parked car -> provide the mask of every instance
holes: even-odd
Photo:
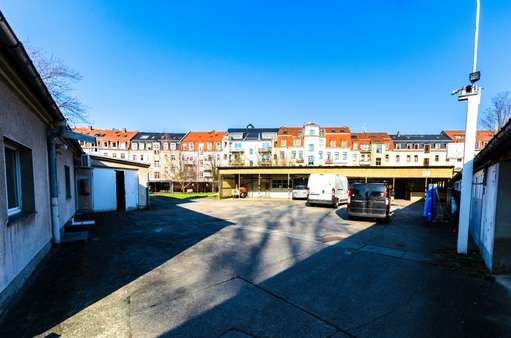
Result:
[[[348,181],[346,177],[335,174],[318,174],[312,173],[309,178],[307,188],[308,192],[307,201],[308,205],[318,204],[329,205],[333,207],[337,207],[341,203],[348,201]]]
[[[305,183],[300,183],[296,184],[293,186],[292,195],[292,199],[307,199],[308,195],[308,192],[306,183],[304,182]]]
[[[390,196],[388,186],[384,183],[352,183],[349,190],[347,209],[348,213],[348,217],[356,217],[382,219],[388,222],[390,214]]]

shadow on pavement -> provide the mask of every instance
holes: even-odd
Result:
[[[231,223],[224,220],[197,213],[177,206],[175,202],[164,199],[155,198],[149,210],[127,212],[129,213],[115,212],[90,215],[96,222],[87,242],[64,244],[53,250],[38,269],[32,282],[15,307],[7,316],[0,327],[0,337],[31,337],[44,332],[141,276],[154,269],[203,239],[208,237]],[[169,226],[182,221],[182,226]]]

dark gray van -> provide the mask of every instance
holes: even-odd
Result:
[[[348,217],[357,217],[381,219],[388,221],[390,214],[390,196],[388,186],[384,183],[353,183],[350,187],[348,198],[347,210],[348,212]]]

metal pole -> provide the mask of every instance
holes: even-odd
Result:
[[[476,72],[477,71],[477,67],[478,47],[478,43],[479,27],[480,7],[480,0],[476,0],[476,16],[475,33],[475,37],[473,55],[473,63],[472,72]]]
[[[61,243],[60,220],[58,193],[57,161],[56,144],[56,136],[52,135],[49,138],[49,163],[50,185],[51,209],[52,225],[53,239],[56,244]]]
[[[471,200],[473,173],[473,163],[475,147],[477,128],[478,111],[480,100],[480,88],[473,84],[471,93],[462,92],[458,99],[460,101],[468,101],[465,133],[464,154],[461,190],[461,199],[458,236],[457,248],[457,252],[461,254],[466,254],[468,250],[468,239],[470,215]],[[473,61],[473,66],[472,71],[476,73],[477,67],[478,37],[479,31],[480,0],[476,0],[476,12],[475,35]]]

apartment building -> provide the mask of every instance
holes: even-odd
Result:
[[[227,166],[229,163],[228,158],[225,158],[223,150],[223,142],[227,132],[211,130],[213,131],[191,131],[187,133],[181,141],[180,146],[180,157],[182,169],[188,173],[192,174],[194,182],[211,182],[213,179],[215,166]]]
[[[169,190],[176,173],[180,167],[180,154],[179,147],[181,140],[187,135],[183,133],[166,133],[144,132],[139,132],[132,138],[129,153],[130,160],[146,163],[150,165],[149,170],[149,185],[157,190],[164,188]]]
[[[456,165],[447,158],[447,145],[453,141],[443,134],[410,134],[404,135],[399,132],[390,136],[392,138],[394,147],[392,153],[389,154],[389,160],[386,165],[397,166],[443,166]]]
[[[443,130],[441,134],[449,138],[452,142],[448,144],[447,151],[447,159],[458,169],[462,168],[463,164],[464,148],[465,134],[464,130]],[[497,133],[493,130],[478,130],[476,134],[476,140],[475,149],[477,153],[483,149],[493,137]]]
[[[278,129],[273,156],[273,164],[283,166],[294,165],[301,166],[305,165],[304,156],[304,146],[303,127],[282,127]]]
[[[352,144],[350,128],[344,126],[340,127],[322,127],[317,124],[312,122],[308,122],[302,127],[281,127],[278,132],[276,145],[274,153],[274,162],[278,165],[294,165],[321,166],[358,165],[358,156],[351,151]]]
[[[80,127],[74,128],[74,131],[78,133],[88,135],[96,138],[96,143],[93,143],[81,141],[80,143],[84,151],[89,154],[125,160],[129,159],[129,152],[131,144],[131,141],[137,133],[136,131],[130,131],[125,129],[99,129],[89,126],[87,127]]]
[[[229,128],[223,142],[224,144],[223,150],[224,152],[224,157],[228,162],[230,166],[265,166],[272,165],[272,157],[274,145],[277,138],[278,128],[255,128],[251,123],[245,128]]]
[[[350,129],[345,126],[341,127],[326,127],[321,130],[325,138],[325,151],[324,155],[320,153],[319,155],[320,159],[324,159],[323,165],[332,165],[336,166],[341,165],[346,165],[350,166],[354,165],[358,165],[358,154],[352,151],[352,142]]]
[[[393,148],[393,143],[392,139],[388,133],[378,132],[362,132],[358,133],[351,133],[352,149],[352,157],[358,159],[358,163],[353,163],[353,165],[368,166],[382,166],[389,165],[390,159],[390,154]]]

